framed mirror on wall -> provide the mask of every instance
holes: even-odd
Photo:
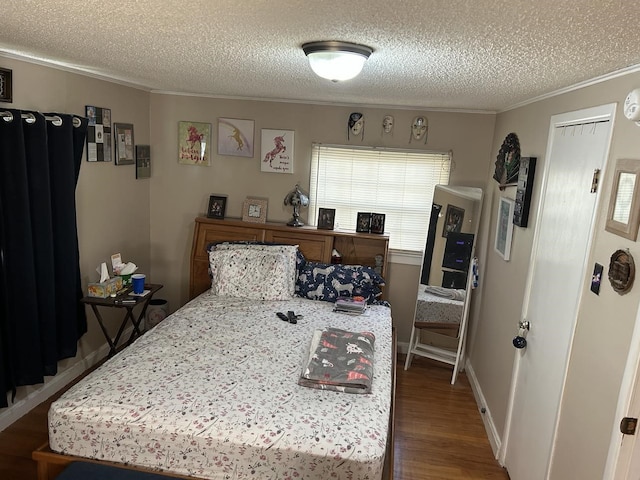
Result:
[[[614,175],[613,184],[605,228],[608,231],[634,241],[637,239],[638,230],[640,222],[640,203],[638,199],[640,180],[638,176],[640,172],[640,160],[626,159],[619,159],[616,164]]]
[[[409,369],[413,355],[419,355],[453,365],[454,369],[451,384],[455,383],[458,371],[462,364],[464,353],[464,344],[471,293],[470,283],[475,245],[482,207],[483,191],[478,187],[438,185],[435,188],[418,289],[413,326],[405,368]]]

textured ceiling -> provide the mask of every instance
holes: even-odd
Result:
[[[2,0],[0,7],[0,53],[53,63],[151,90],[239,98],[255,98],[309,102],[491,111],[500,111],[581,82],[640,64],[640,3],[634,0],[321,0],[191,0],[185,3],[174,0]],[[331,39],[370,45],[374,50],[361,75],[352,81],[335,84],[314,76],[300,47],[304,42]]]

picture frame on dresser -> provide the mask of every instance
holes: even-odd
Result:
[[[244,222],[257,223],[266,223],[268,200],[263,198],[248,197],[244,200],[243,207],[243,212],[242,219]]]
[[[384,234],[385,222],[385,214],[373,213],[371,214],[370,233],[380,234]]]
[[[319,208],[318,219],[318,224],[317,229],[332,230],[334,229],[335,215],[336,210],[328,208]]]
[[[207,218],[225,219],[227,196],[211,195],[209,199],[209,203],[207,213]]]
[[[371,218],[372,214],[368,212],[367,213],[363,212],[358,212],[357,215],[356,232],[361,233],[369,233],[371,226]]]

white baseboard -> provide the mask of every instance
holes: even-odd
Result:
[[[470,384],[483,421],[492,450],[496,459],[498,459],[498,455],[501,447],[501,438],[497,430],[489,408],[483,394],[472,366],[467,359],[465,363],[465,372]]]
[[[11,404],[11,393],[8,394],[8,398],[9,406],[0,413],[0,431],[4,430],[27,413],[59,391],[88,369],[92,367],[106,357],[109,351],[109,346],[106,342],[102,347],[77,360],[74,364],[57,373],[55,376],[46,378],[45,383],[36,386],[20,387],[18,389],[20,396],[25,395],[25,397]],[[131,327],[123,332],[123,338],[128,338],[133,328]]]

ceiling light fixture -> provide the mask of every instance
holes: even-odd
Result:
[[[335,82],[348,80],[357,76],[361,71],[365,62],[369,57],[374,49],[364,45],[338,41],[316,41],[303,44],[302,48],[309,60],[310,65],[312,69],[318,76]]]

